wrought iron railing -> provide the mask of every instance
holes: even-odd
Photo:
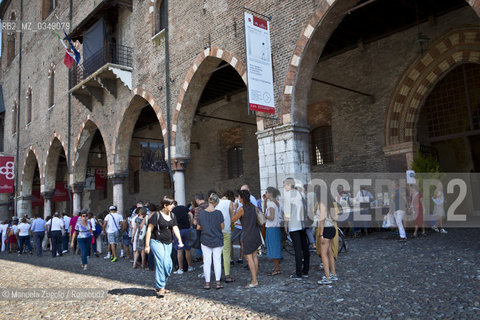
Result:
[[[132,67],[132,48],[126,46],[110,43],[103,48],[99,50],[82,63],[83,64],[75,65],[72,69],[72,74],[70,88],[75,87],[79,83],[102,67],[107,63],[111,63],[129,67]]]

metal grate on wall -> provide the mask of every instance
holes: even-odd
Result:
[[[454,69],[443,79],[439,82],[430,94],[427,99],[422,110],[423,115],[427,121],[429,138],[442,137],[480,129],[480,65],[474,64],[463,64]]]
[[[311,138],[312,140],[312,147],[313,153],[312,166],[321,165],[329,163],[333,163],[333,149],[331,127],[329,126],[323,126],[313,130]]]

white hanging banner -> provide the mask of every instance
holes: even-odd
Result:
[[[248,97],[250,110],[275,114],[274,97],[273,78],[271,52],[270,37],[270,27],[268,21],[254,16],[250,13],[244,12],[245,31],[247,66]]]

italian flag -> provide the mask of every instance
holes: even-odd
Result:
[[[56,31],[55,29],[55,32],[60,41],[64,47],[65,49],[64,64],[70,69],[72,68],[75,62],[75,56],[73,52],[69,49]]]

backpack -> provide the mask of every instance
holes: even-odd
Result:
[[[102,232],[103,231],[101,225],[100,227],[100,223],[99,225],[97,220],[96,223],[94,233],[95,237],[99,236]]]

